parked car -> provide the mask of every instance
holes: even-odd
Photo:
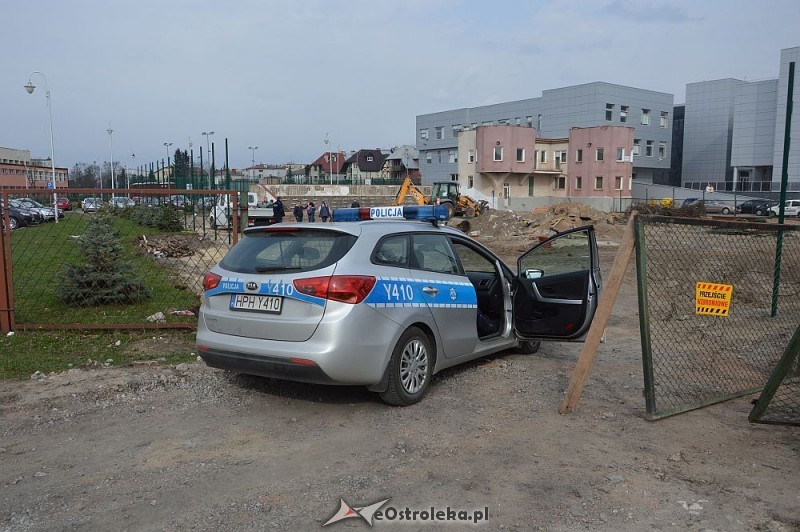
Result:
[[[796,216],[800,217],[800,199],[795,199],[791,200],[787,200],[784,204],[784,216]],[[778,216],[780,207],[781,205],[777,204],[770,207],[770,216]]]
[[[768,215],[771,207],[777,204],[775,201],[762,199],[751,199],[753,200],[748,200],[736,206],[736,212],[743,214],[754,214],[758,216],[764,216]]]
[[[11,200],[9,203],[9,230],[14,230],[20,227],[25,227],[37,224],[37,214],[27,209],[15,207]],[[4,210],[2,204],[0,204],[0,217],[3,221],[3,228],[5,219]]]
[[[127,208],[135,206],[135,202],[131,199],[126,197],[117,197],[112,200],[111,205],[116,208]]]
[[[46,207],[40,203],[30,198],[19,198],[17,201],[19,205],[30,210],[40,213],[42,216],[43,221],[55,221],[55,209],[51,207]],[[64,214],[63,211],[59,211],[59,218],[63,218]]]
[[[22,225],[28,226],[43,223],[45,219],[43,214],[40,211],[30,208],[19,199],[15,198],[13,199],[9,199],[9,206],[17,210],[22,217]]]
[[[594,227],[586,226],[559,233],[532,248],[518,259],[516,272],[481,244],[454,228],[436,225],[435,221],[448,218],[444,205],[370,208],[371,218],[397,216],[426,221],[364,220],[363,209],[335,209],[333,224],[286,223],[248,229],[236,245],[204,276],[204,289],[196,338],[199,354],[209,366],[280,379],[332,384],[365,385],[392,405],[410,405],[422,399],[431,384],[433,374],[452,366],[507,349],[535,353],[541,340],[579,340],[588,331],[599,297],[601,282]]]
[[[188,201],[184,195],[173,195],[169,197],[169,202],[174,206],[179,208],[183,208]]]
[[[81,204],[81,207],[84,212],[94,212],[98,210],[103,207],[103,202],[101,198],[93,197],[84,198]]]
[[[684,202],[684,206],[692,207],[697,206],[703,208],[706,214],[725,214],[725,215],[733,213],[734,209],[730,205],[718,200],[703,200],[697,199],[696,201],[688,203]]]
[[[62,211],[71,211],[72,209],[72,205],[70,201],[67,197],[61,196],[60,195],[57,199],[57,204],[58,208]]]

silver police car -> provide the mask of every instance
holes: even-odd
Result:
[[[366,386],[391,405],[411,405],[421,400],[430,386],[434,372],[502,350],[535,352],[542,339],[577,340],[587,333],[597,305],[601,282],[595,235],[592,225],[569,230],[538,244],[518,259],[516,273],[488,249],[458,230],[441,224],[448,216],[442,206],[395,207],[339,209],[334,212],[334,223],[287,223],[247,229],[243,237],[205,277],[197,335],[198,353],[209,366],[255,375],[305,382]]]

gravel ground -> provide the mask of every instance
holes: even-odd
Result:
[[[630,270],[577,412],[563,417],[557,413],[581,344],[547,343],[536,356],[505,353],[440,373],[424,402],[407,408],[390,408],[363,388],[318,386],[242,376],[207,368],[202,362],[172,366],[143,364],[114,368],[94,366],[21,382],[0,382],[0,527],[4,530],[311,530],[320,528],[340,508],[340,498],[357,508],[390,498],[385,508],[478,510],[488,507],[489,517],[477,526],[492,530],[800,530],[799,449],[798,428],[747,424],[751,396],[655,422],[645,421],[634,271]],[[461,530],[464,524],[382,522],[373,526],[433,530]],[[370,528],[363,519],[346,519],[330,528]],[[604,267],[610,266],[615,248],[604,248]],[[505,241],[510,252],[525,244]]]

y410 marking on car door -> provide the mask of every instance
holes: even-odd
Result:
[[[383,285],[386,292],[386,302],[412,302],[414,299],[414,294],[413,287],[409,284],[387,283]]]

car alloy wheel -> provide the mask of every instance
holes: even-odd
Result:
[[[726,215],[730,213],[730,210],[727,208],[723,208],[721,212]]]
[[[397,406],[407,406],[419,402],[426,393],[431,381],[433,364],[432,352],[428,337],[419,329],[411,326],[398,340],[387,368],[388,376],[388,385],[386,391],[381,393],[381,398],[389,404]]]

